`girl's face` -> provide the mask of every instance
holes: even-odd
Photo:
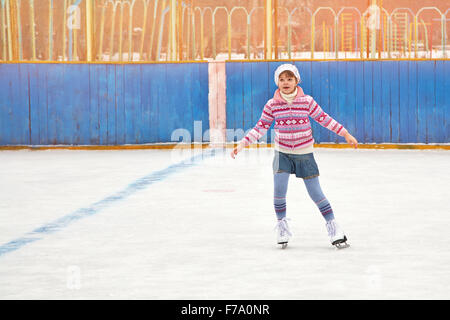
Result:
[[[295,76],[291,76],[287,74],[283,73],[279,76],[278,86],[280,90],[283,94],[290,94],[294,92],[297,85],[297,80]]]

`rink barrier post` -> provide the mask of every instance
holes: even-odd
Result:
[[[213,61],[208,63],[209,87],[208,102],[209,100],[209,115],[210,137],[211,144],[221,145],[225,142],[226,126],[226,65],[224,61]]]

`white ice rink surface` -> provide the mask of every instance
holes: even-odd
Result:
[[[274,228],[276,220],[273,208],[272,149],[246,149],[233,160],[229,155],[231,149],[181,166],[179,161],[191,158],[190,150],[73,151],[69,150],[29,151],[0,151],[0,299],[348,299],[450,299],[450,167],[450,152],[442,150],[361,150],[316,148],[315,155],[321,174],[321,185],[333,208],[336,218],[347,234],[351,248],[336,250],[329,242],[324,221],[314,203],[309,199],[302,180],[291,176],[287,197],[287,210],[293,237],[286,251],[277,248]]]

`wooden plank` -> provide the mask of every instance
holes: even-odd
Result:
[[[152,73],[153,67],[152,65],[141,65],[141,81],[142,83],[140,95],[141,95],[142,119],[142,143],[148,143],[152,142],[151,129],[151,117],[152,117],[151,113],[152,107],[150,94],[153,81],[157,81],[159,79],[155,79]]]
[[[212,62],[208,64],[208,88],[209,92],[208,99],[208,103],[209,117],[210,127],[214,129],[217,127],[218,110],[219,100],[218,96],[219,86],[219,69],[218,62]],[[213,139],[209,133],[208,140],[210,141]]]
[[[173,78],[177,76],[176,72],[173,68],[173,64],[167,64],[165,78],[161,80],[164,81],[164,85],[158,93],[162,95],[161,98],[165,97],[165,99],[161,99],[161,101],[165,101],[167,102],[161,105],[160,114],[160,126],[162,126],[161,130],[162,136],[161,135],[162,141],[172,141],[171,136],[173,131],[176,127],[177,119],[179,115],[177,114],[176,109],[174,105],[174,100],[172,96],[170,88],[167,85],[167,83],[173,81]],[[173,140],[178,143],[184,139],[180,137],[174,137],[178,140]]]
[[[210,126],[209,111],[209,81],[208,64],[193,64],[188,66],[186,78],[184,80],[184,85],[188,90],[186,97],[186,107],[185,122],[187,123],[186,128],[190,130],[193,141],[201,142],[210,141],[210,135],[208,134]],[[227,93],[222,93],[220,97],[221,99],[225,99],[222,103],[226,104],[226,97],[222,97]],[[226,88],[226,83],[222,85]]]
[[[17,74],[11,75],[14,85],[10,87],[13,106],[11,117],[11,144],[30,144],[30,114],[28,78],[28,66],[20,64],[17,67]]]
[[[86,79],[89,79],[89,65],[85,64],[80,65],[66,65],[65,78],[66,82],[65,89],[66,93],[70,96],[71,114],[70,122],[72,126],[72,131],[68,131],[70,138],[71,144],[76,145],[81,145],[89,144],[89,130],[90,132],[89,123],[89,104],[88,104],[90,92],[89,83]]]
[[[343,61],[337,61],[337,71],[338,69],[337,78],[337,88],[338,86],[337,95],[337,108],[335,113],[329,115],[346,127],[348,125],[347,118],[348,120],[347,113],[348,112],[347,107],[349,103],[349,97],[348,86],[349,88],[348,79],[348,63],[351,62]],[[334,134],[334,138],[333,139],[336,143],[341,141],[341,139],[338,135]]]
[[[47,108],[48,112],[48,144],[60,144],[64,143],[62,138],[63,132],[63,118],[61,109],[64,108],[66,97],[64,93],[64,65],[60,64],[47,64],[47,88],[48,104]]]
[[[160,116],[162,116],[162,121],[161,125],[167,124],[165,130],[166,140],[162,141],[172,141],[171,136],[176,129],[184,129],[184,115],[178,111],[179,109],[179,104],[183,104],[183,99],[180,99],[180,95],[179,90],[183,90],[182,85],[183,82],[179,75],[180,67],[183,65],[171,64],[166,64],[166,79],[164,91],[165,99],[167,102],[160,111]],[[189,137],[173,137],[178,140],[174,142],[179,142],[183,141],[186,142],[192,141],[192,135]]]
[[[202,135],[204,141],[209,141],[209,137],[205,137],[205,132],[210,129],[209,116],[208,108],[209,109],[208,101],[209,93],[209,83],[208,64],[200,63],[191,66],[191,71],[190,73],[191,79],[187,80],[191,86],[190,94],[188,97],[189,101],[187,102],[190,106],[191,122],[200,121],[202,126]],[[219,99],[226,99],[220,103],[227,103],[227,97],[225,91],[225,97],[219,96]],[[226,70],[224,70],[225,74],[224,76],[226,80]],[[226,123],[222,124],[226,127]]]
[[[437,106],[436,108],[436,61],[429,61],[428,65],[429,71],[428,69],[427,86],[427,98],[428,104],[426,120],[427,122],[427,139],[426,143],[432,143],[434,139],[436,127],[434,124],[434,116],[436,113]]]
[[[27,69],[29,85],[29,118],[30,122],[29,125],[30,145],[38,145],[40,138],[39,139],[41,125],[39,117],[39,85],[37,82],[39,79],[38,65],[30,64],[26,65]]]
[[[347,63],[346,82],[347,84],[345,104],[342,108],[343,112],[340,117],[337,121],[344,125],[344,126],[350,133],[355,132],[356,128],[356,98],[355,100],[356,92],[356,86],[357,76],[356,72],[357,64],[354,62],[349,61]],[[339,137],[339,141],[345,142],[345,139]]]
[[[373,79],[373,66],[374,62],[370,61],[364,61],[364,90],[363,88],[364,96],[364,138],[362,142],[373,142]]]
[[[149,74],[151,77],[151,85],[148,89],[150,108],[150,132],[151,142],[167,141],[169,140],[164,140],[162,134],[163,126],[161,123],[161,117],[159,113],[159,109],[164,110],[165,106],[165,99],[163,89],[165,88],[166,70],[166,65],[162,64],[155,65],[147,66],[149,69]]]
[[[86,145],[90,143],[90,125],[89,121],[90,115],[90,108],[89,104],[90,94],[90,85],[89,81],[90,69],[90,65],[83,65],[80,79],[81,89],[78,95],[78,106],[80,109],[79,117],[77,120],[77,126],[81,138],[78,144]]]
[[[399,90],[400,92],[399,85],[399,65],[396,61],[392,66],[391,91],[391,125],[390,123],[391,129],[391,143],[398,143],[400,140],[400,125],[399,127],[400,119],[400,101]]]
[[[0,64],[0,128],[0,145],[11,145],[12,137],[11,117],[12,117],[14,106],[12,102],[13,98],[11,88],[15,83],[13,79],[14,74],[16,74],[18,69],[18,65],[14,64]]]
[[[319,79],[319,84],[321,88],[320,95],[320,105],[328,111],[326,112],[330,112],[330,87],[329,72],[329,68],[330,62],[326,61],[322,61],[324,62],[320,62],[319,74],[317,76]],[[332,138],[331,137],[334,133],[329,130],[323,128],[319,126],[321,131],[320,134],[320,140],[317,142],[330,142]]]
[[[76,71],[80,67],[77,65],[65,65],[64,74],[64,92],[67,100],[66,104],[62,106],[63,110],[64,121],[63,126],[63,143],[66,144],[76,145],[78,144],[76,140],[78,139],[77,132],[76,124],[77,112],[77,91],[80,90],[80,79]]]
[[[429,143],[431,139],[431,131],[433,129],[431,125],[431,120],[432,114],[435,108],[435,96],[434,61],[422,61],[418,63],[418,79],[420,79],[420,85],[418,88],[418,141],[425,143]]]
[[[74,121],[75,106],[74,103],[74,94],[79,84],[74,81],[73,77],[76,77],[73,71],[73,67],[77,68],[77,65],[65,64],[67,65],[63,65],[63,77],[62,90],[61,90],[63,94],[57,105],[61,118],[61,122],[59,134],[59,138],[62,144],[67,144],[72,145],[74,142]]]
[[[408,142],[408,123],[409,119],[408,114],[410,111],[410,103],[409,98],[411,94],[409,86],[410,79],[409,70],[409,65],[408,61],[400,61],[394,63],[397,63],[399,68],[399,108],[400,112],[399,125],[399,141],[402,143]]]
[[[125,143],[128,144],[135,144],[139,143],[139,130],[138,119],[140,116],[140,109],[141,103],[139,93],[140,95],[140,69],[139,65],[127,65],[124,69],[124,89],[122,93],[123,94],[125,111],[125,134],[126,132]]]
[[[203,135],[202,133],[203,129],[203,123],[197,123],[197,129],[194,137],[194,124],[193,111],[191,105],[191,100],[193,96],[189,93],[191,90],[192,74],[192,70],[196,66],[193,64],[181,64],[173,65],[174,70],[178,76],[177,88],[172,88],[177,91],[175,106],[176,104],[176,111],[179,115],[177,118],[177,128],[181,128],[187,130],[190,134],[190,142],[201,142]],[[207,86],[198,89],[198,94],[202,90],[207,90]],[[198,78],[196,82],[200,82]]]
[[[9,145],[10,136],[7,124],[8,123],[7,118],[9,113],[10,107],[9,103],[7,85],[9,80],[7,76],[7,71],[11,65],[0,64],[0,119],[0,146],[4,146]]]
[[[125,73],[124,69],[128,66],[124,65],[111,65],[111,73],[114,69],[115,81],[114,79],[115,87],[115,104],[116,142],[118,144],[127,144],[127,133],[126,110],[127,106],[125,98],[126,86],[125,81]],[[109,113],[112,118],[112,109]],[[108,88],[110,88],[110,83],[108,80]]]
[[[333,118],[338,116],[339,97],[339,93],[340,87],[338,78],[339,70],[338,61],[330,62],[329,69],[329,88],[330,96],[329,105],[327,111]],[[330,133],[330,137],[329,142],[338,142],[338,136],[333,133]]]
[[[382,72],[382,66],[381,62],[375,62],[373,65],[373,101],[373,138],[372,142],[378,143],[383,142],[382,135],[382,129],[384,120],[382,117],[383,108],[382,99],[382,83],[383,79]]]
[[[249,119],[250,126],[245,128],[246,131],[249,128],[253,128],[256,124],[260,118],[264,107],[267,102],[272,96],[273,93],[269,93],[269,76],[268,72],[269,68],[269,62],[263,63],[252,63],[251,66],[252,77],[251,75],[252,97],[251,95],[252,106],[249,111],[246,115]],[[266,141],[266,142],[270,141],[270,128],[269,129],[265,136],[261,137],[260,142]]]
[[[364,114],[365,116],[364,93],[364,61],[352,62],[355,63],[355,131],[350,133],[360,142],[364,142],[365,126],[365,121]]]
[[[154,87],[154,94],[158,96],[158,104],[159,110],[158,117],[159,139],[160,142],[167,141],[171,141],[171,136],[168,132],[167,128],[172,128],[173,126],[171,122],[168,122],[168,112],[172,112],[172,109],[169,103],[168,99],[166,99],[167,95],[170,94],[167,90],[168,89],[166,83],[169,79],[168,74],[167,76],[169,64],[165,64],[163,69],[160,75],[159,80],[160,80],[158,85]]]
[[[441,60],[443,61],[436,61],[435,75],[436,77],[436,105],[435,111],[433,114],[434,118],[433,125],[434,128],[433,133],[433,138],[431,142],[436,143],[443,143],[448,142],[445,137],[446,135],[446,130],[445,118],[450,109],[449,103],[450,101],[446,100],[446,91],[450,91],[450,82],[446,76],[445,69],[449,62]]]
[[[117,91],[116,74],[117,66],[107,65],[102,70],[103,77],[100,80],[100,97],[101,101],[100,104],[102,119],[101,131],[102,135],[102,144],[106,144],[110,145],[119,143],[118,138],[119,119],[117,109],[117,100],[120,95],[123,102],[123,91]],[[124,137],[122,141],[126,141]]]
[[[444,88],[445,96],[445,108],[446,112],[443,114],[445,115],[444,120],[444,142],[449,144],[450,140],[450,128],[449,113],[448,111],[450,107],[450,79],[447,75],[445,78],[445,84]],[[448,75],[450,74],[450,62],[449,64],[447,60],[445,63],[445,74]]]
[[[110,118],[115,119],[115,114],[114,110],[115,102],[115,66],[105,65],[97,65],[92,71],[93,80],[91,94],[92,100],[90,120],[91,122],[90,130],[93,135],[91,141],[96,141],[97,144],[105,145],[110,143],[110,127],[109,120]],[[113,109],[111,110],[111,105]]]
[[[99,94],[101,89],[99,84],[100,80],[104,78],[104,74],[103,70],[107,67],[104,65],[99,64],[97,65],[91,65],[90,68],[89,79],[90,85],[89,108],[89,144],[100,145],[100,132],[99,109],[99,104],[104,100],[103,95]]]
[[[255,62],[243,63],[243,103],[242,108],[237,114],[237,121],[238,129],[237,133],[241,131],[240,129],[245,132],[247,132],[256,125],[252,120],[253,98],[252,75],[252,66]],[[244,133],[236,135],[236,141],[240,141],[244,137]],[[257,106],[259,112],[261,113],[263,109],[263,106]]]
[[[379,128],[381,137],[380,142],[387,143],[391,141],[391,95],[393,94],[391,90],[391,84],[395,77],[393,71],[395,68],[396,62],[392,61],[380,61],[381,67],[381,92],[379,92],[381,100],[379,108],[379,124],[380,128]]]
[[[412,143],[420,142],[418,139],[418,94],[417,61],[409,61],[408,64],[409,65],[408,69],[409,73],[408,78],[408,99],[409,99],[407,111],[407,121],[408,129],[407,127],[408,135],[407,142]]]
[[[47,112],[46,107],[46,88],[45,69],[45,65],[28,64],[28,68],[30,93],[29,91],[30,107],[30,144],[35,145],[46,144],[45,138],[46,134],[46,116]],[[44,76],[40,75],[44,72]],[[41,134],[43,135],[41,140]]]
[[[227,76],[226,85],[226,93],[227,97],[226,106],[226,117],[227,129],[229,129],[227,133],[226,140],[231,142],[237,140],[233,133],[239,126],[239,120],[241,117],[244,103],[243,90],[243,62],[234,63],[236,62],[231,62],[226,64],[226,72]]]
[[[311,62],[311,90],[310,94],[315,101],[320,105],[325,112],[327,112],[327,105],[322,102],[321,95],[322,89],[320,73],[321,73],[321,68],[320,64],[323,62]],[[311,126],[313,134],[313,137],[316,143],[322,142],[321,137],[326,134],[327,129],[324,128],[314,121],[311,121]]]
[[[135,88],[134,94],[136,95],[134,101],[135,105],[134,120],[135,131],[134,136],[134,143],[138,144],[143,142],[142,138],[143,136],[143,125],[144,125],[143,121],[142,94],[141,96],[142,88],[142,65],[139,64],[130,69],[133,75],[133,81]]]

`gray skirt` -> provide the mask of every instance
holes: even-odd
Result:
[[[319,176],[319,172],[317,164],[314,158],[313,153],[303,154],[289,154],[281,152],[275,150],[273,162],[273,173],[282,172],[286,172],[291,174],[295,174],[297,178],[310,179]]]

